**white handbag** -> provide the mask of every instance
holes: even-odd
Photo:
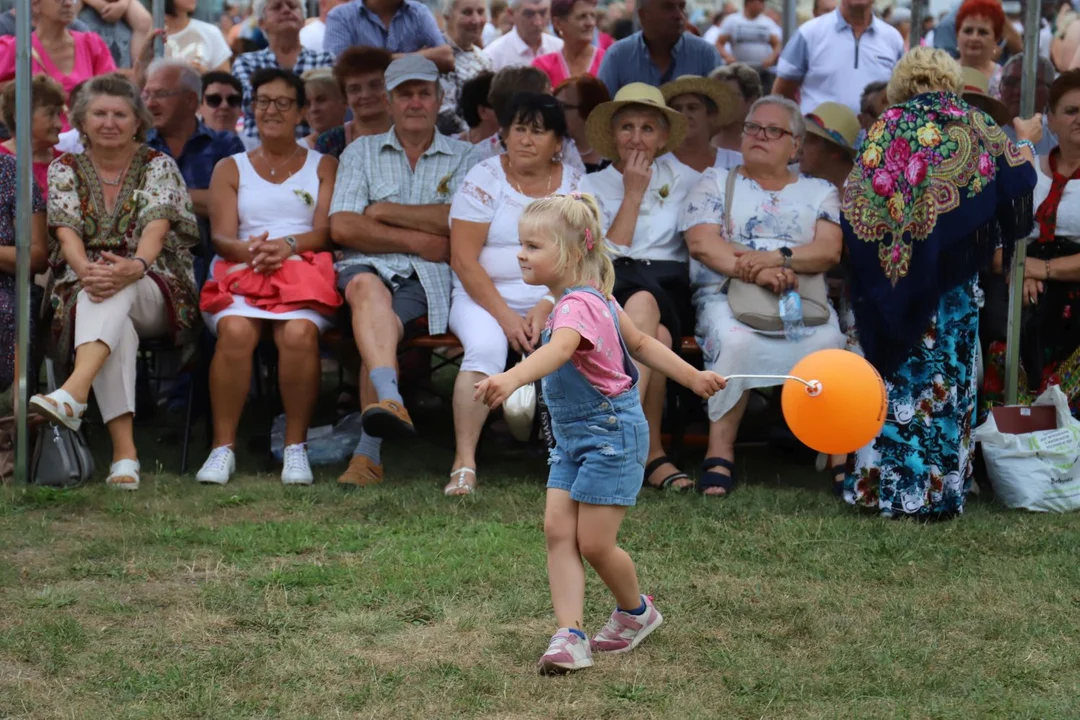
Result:
[[[537,395],[535,383],[529,383],[516,389],[503,404],[503,413],[508,427],[512,436],[519,441],[526,442],[531,439],[537,404]]]

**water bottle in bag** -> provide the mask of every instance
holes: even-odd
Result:
[[[788,290],[779,297],[779,314],[783,323],[785,337],[790,341],[795,341],[803,338],[810,334],[803,322],[803,314],[801,297],[796,290]]]

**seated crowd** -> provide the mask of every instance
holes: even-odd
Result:
[[[1070,320],[1080,272],[1077,170],[1080,165],[1080,70],[1040,82],[1042,119],[1018,120],[1017,58],[1001,66],[968,48],[958,63],[942,51],[915,47],[864,87],[831,95],[810,63],[815,22],[870,15],[864,0],[843,0],[840,8],[803,26],[796,49],[769,50],[769,66],[779,58],[777,95],[762,87],[763,67],[721,61],[730,54],[686,31],[683,3],[656,0],[640,7],[643,31],[615,42],[597,27],[596,6],[588,0],[519,0],[511,3],[514,26],[484,49],[485,2],[451,0],[442,8],[445,35],[419,3],[331,3],[317,46],[305,45],[305,4],[300,0],[254,0],[253,17],[266,45],[233,58],[222,55],[218,28],[194,19],[192,0],[168,2],[166,57],[153,60],[141,18],[132,17],[135,68],[120,71],[99,36],[73,29],[74,5],[68,0],[34,0],[34,24],[46,56],[36,57],[31,138],[34,170],[32,271],[52,270],[48,352],[64,378],[58,390],[31,398],[31,413],[77,430],[93,394],[112,442],[111,486],[138,489],[141,471],[133,431],[139,341],[158,338],[190,357],[203,331],[216,338],[208,363],[213,445],[196,478],[223,485],[237,469],[233,450],[252,379],[252,359],[264,339],[274,341],[285,426],[283,484],[313,482],[305,444],[319,391],[323,332],[335,327],[355,346],[363,433],[339,484],[364,487],[385,479],[382,444],[416,434],[400,385],[399,346],[418,335],[452,333],[462,346],[452,403],[455,451],[443,492],[463,496],[478,489],[477,447],[490,410],[474,398],[476,385],[537,348],[556,299],[523,280],[517,223],[534,200],[577,192],[594,196],[615,270],[614,298],[643,333],[678,351],[692,335],[705,367],[721,375],[786,374],[801,358],[824,348],[848,348],[864,354],[889,381],[891,422],[871,447],[829,461],[837,495],[886,515],[959,513],[971,481],[970,434],[976,403],[975,359],[981,352],[988,371],[983,403],[1000,402],[1003,333],[977,329],[976,278],[1000,279],[1003,250],[979,245],[970,264],[944,268],[955,242],[1012,244],[1030,234],[1039,241],[1027,259],[1024,294],[1033,309],[1023,351],[1025,393],[1059,383],[1080,410],[1079,341]],[[754,391],[779,384],[767,379],[736,379],[707,402],[708,450],[693,478],[665,454],[660,431],[668,400],[667,379],[641,365],[638,382],[649,433],[646,484],[723,496],[736,488],[735,440]],[[808,298],[827,273],[849,278],[845,292],[824,302],[824,314],[797,336],[751,325],[728,293],[736,283],[755,286],[775,305],[792,289]],[[12,383],[14,308],[14,141],[0,143],[0,387]],[[980,151],[949,183],[976,188],[919,226],[902,204],[922,202],[928,169],[965,151]],[[891,221],[926,239],[925,246],[884,245]],[[3,91],[3,124],[15,132],[13,84]],[[961,28],[980,23],[988,0],[971,0]],[[912,290],[908,273],[942,278]],[[961,63],[987,75],[967,83]],[[549,8],[559,38],[546,34]],[[0,81],[8,65],[0,43]]]

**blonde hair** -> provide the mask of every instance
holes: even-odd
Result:
[[[888,102],[893,105],[906,102],[917,95],[928,92],[948,92],[959,94],[963,88],[962,72],[958,62],[943,50],[925,47],[915,47],[905,54],[895,68],[886,90]]]
[[[519,221],[519,232],[530,230],[545,233],[554,239],[558,247],[558,257],[556,272],[562,274],[572,270],[571,287],[586,285],[593,287],[606,296],[610,295],[614,287],[615,273],[612,262],[604,245],[600,208],[592,195],[575,193],[571,195],[560,195],[534,201],[526,208]],[[591,247],[586,239],[591,239]]]

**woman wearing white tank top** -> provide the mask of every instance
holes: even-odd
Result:
[[[279,351],[279,385],[286,417],[284,465],[282,483],[311,485],[313,478],[304,445],[320,382],[319,336],[332,322],[332,312],[341,301],[333,287],[332,266],[329,270],[330,293],[323,288],[330,247],[328,212],[333,192],[338,161],[298,145],[294,137],[305,104],[304,83],[291,72],[274,68],[258,71],[252,79],[253,107],[261,144],[257,149],[221,161],[212,174],[210,216],[213,242],[216,252],[202,299],[207,326],[218,336],[210,371],[210,391],[213,420],[213,450],[196,477],[202,483],[225,484],[235,470],[235,434],[251,383],[252,355],[268,327]],[[305,308],[276,305],[254,307],[252,298],[232,291],[261,284],[280,289],[280,302],[292,301],[300,290]],[[270,276],[273,283],[263,283],[260,276]],[[212,288],[216,303],[207,302]],[[295,278],[303,272],[303,284]],[[213,314],[204,309],[213,304]]]

